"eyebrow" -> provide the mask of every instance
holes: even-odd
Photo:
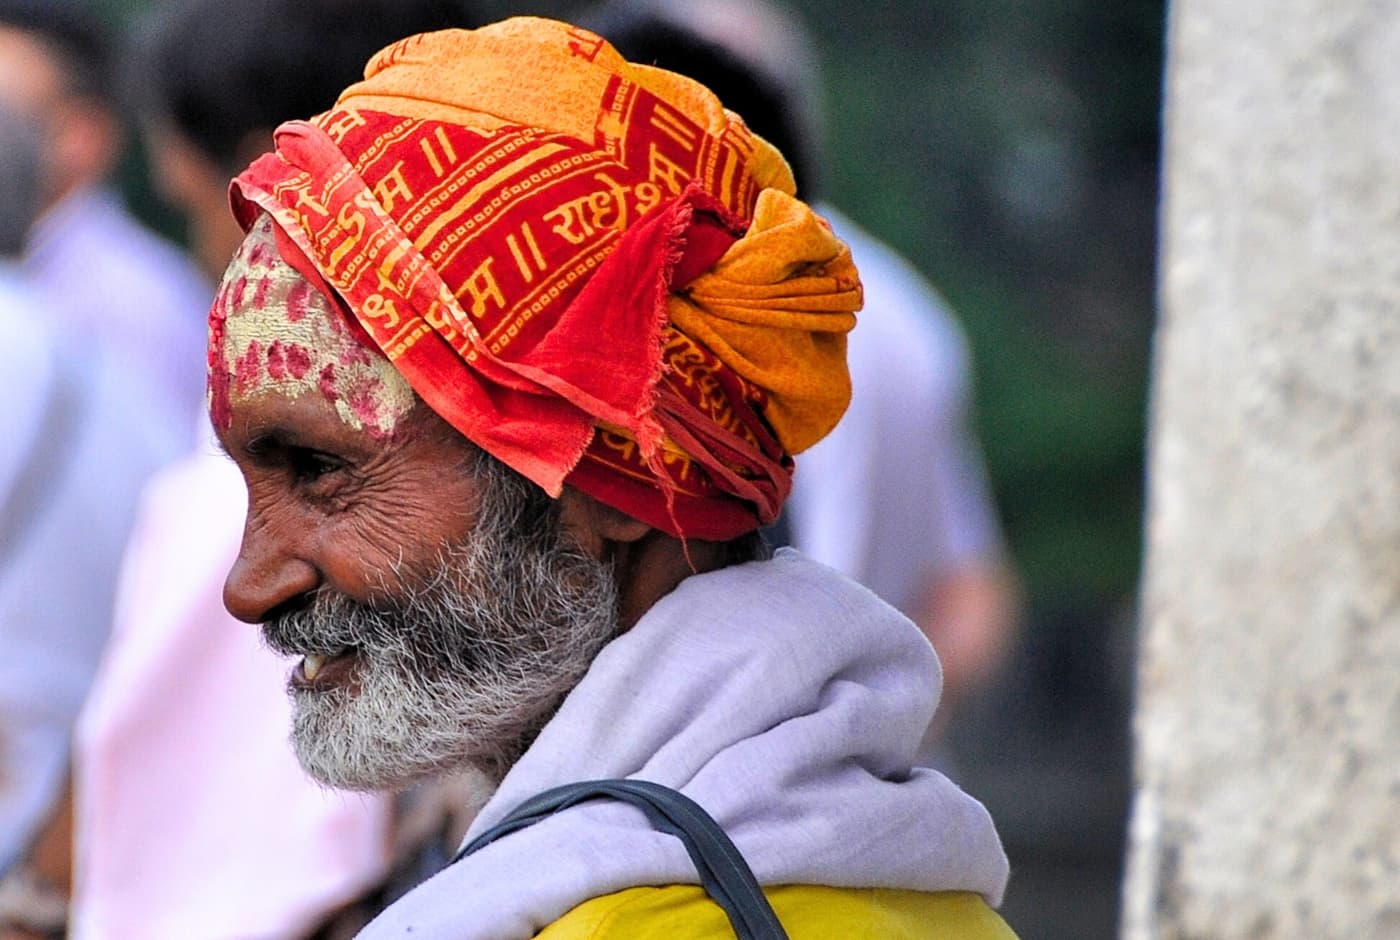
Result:
[[[304,446],[290,430],[280,425],[275,425],[258,432],[250,437],[239,449],[249,456],[255,457],[265,454],[272,449]],[[217,452],[230,459],[235,459],[232,450],[222,436],[216,433],[213,437],[213,444]]]
[[[273,450],[284,450],[292,448],[319,449],[303,442],[299,435],[280,425],[275,425],[253,434],[243,445],[243,451],[252,457],[262,456]]]
[[[327,438],[314,433],[308,435],[278,423],[255,431],[240,448],[246,456],[254,461],[279,460],[285,455],[296,452],[314,453],[330,457],[348,464],[355,464],[365,459],[366,454],[351,444],[333,437]]]

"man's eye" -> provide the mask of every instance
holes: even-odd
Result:
[[[329,474],[344,468],[344,462],[334,456],[318,451],[294,447],[287,450],[288,465],[297,481],[304,483],[314,482]]]

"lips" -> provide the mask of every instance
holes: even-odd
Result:
[[[350,648],[337,653],[325,654],[316,654],[308,653],[293,671],[290,678],[290,684],[293,688],[301,690],[320,691],[342,685],[351,678],[359,658],[357,650]]]

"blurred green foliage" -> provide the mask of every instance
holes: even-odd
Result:
[[[1152,321],[1161,62],[1165,10],[1161,0],[1129,0],[1111,5],[1084,0],[944,0],[938,3],[804,1],[797,4],[821,45],[826,81],[833,200],[911,258],[946,294],[967,330],[976,368],[977,422],[1013,553],[1032,600],[1098,606],[1132,594],[1139,568],[1145,395]]]

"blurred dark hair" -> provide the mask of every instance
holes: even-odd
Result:
[[[39,130],[32,122],[0,106],[0,259],[17,258],[23,251],[29,230],[38,213],[42,194],[41,179],[42,158]]]
[[[240,169],[240,146],[250,132],[292,119],[307,118],[332,106],[341,90],[361,78],[368,59],[382,48],[412,33],[452,27],[470,28],[481,24],[464,0],[168,0],[144,27],[132,65],[140,71],[130,76],[139,111],[166,121],[230,174]]]
[[[724,106],[742,116],[749,129],[778,148],[790,163],[801,196],[809,201],[817,196],[821,180],[821,132],[814,102],[806,99],[815,92],[790,71],[772,63],[756,61],[691,28],[661,5],[631,0],[616,0],[602,4],[580,19],[580,24],[604,37],[629,61],[663,68],[696,79],[714,92]],[[796,31],[800,24],[788,17],[787,25]]]
[[[112,79],[113,69],[114,35],[107,23],[92,10],[90,5],[79,0],[0,0],[0,26],[6,26],[29,33],[43,45],[54,58],[63,78],[68,93],[97,101],[115,110],[118,103]]]

